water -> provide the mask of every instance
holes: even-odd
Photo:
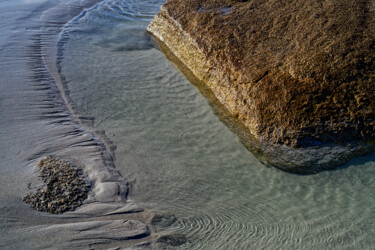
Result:
[[[65,28],[64,35],[67,39],[61,46],[62,55],[61,70],[66,78],[73,102],[80,108],[80,112],[96,117],[94,127],[103,129],[117,147],[115,151],[115,166],[132,182],[131,197],[143,206],[177,216],[177,220],[169,230],[186,236],[188,241],[178,247],[184,249],[247,249],[252,248],[279,249],[310,249],[314,248],[337,249],[371,249],[375,244],[375,159],[374,155],[352,161],[344,167],[337,170],[308,176],[292,175],[263,165],[241,145],[236,136],[229,131],[213,113],[207,102],[173,65],[165,59],[162,53],[151,45],[150,39],[145,33],[145,29],[164,1],[125,1],[113,0],[104,2],[95,9],[69,23]]]
[[[172,225],[161,228],[159,232],[185,236],[186,241],[177,242],[173,248],[186,249],[370,249],[375,245],[375,155],[353,160],[342,168],[308,176],[293,175],[262,165],[217,118],[205,99],[165,57],[152,43],[149,36],[145,34],[145,29],[164,1],[111,0],[103,2],[73,19],[64,27],[59,45],[59,64],[61,73],[65,78],[72,102],[78,113],[95,117],[92,128],[104,130],[107,136],[116,146],[114,153],[116,168],[131,182],[130,197],[143,207],[177,217]]]
[[[60,94],[55,64],[57,39],[63,25],[72,18],[96,2],[89,0],[82,1],[48,0],[44,1],[17,0],[13,1],[0,1],[0,73],[0,216],[0,249],[94,249],[124,248],[150,241],[147,228],[142,222],[153,214],[142,212],[130,202],[125,203],[127,184],[113,167],[112,157],[108,153],[103,144],[94,134],[81,126],[71,113],[70,105],[65,105],[64,96]],[[50,154],[70,161],[75,165],[83,168],[92,181],[93,186],[86,203],[76,211],[57,215],[37,211],[21,200],[30,192],[34,192],[40,184],[38,173],[34,167],[37,161],[44,156]],[[131,213],[122,214],[121,210],[111,214],[111,210],[116,211],[119,207]],[[148,249],[148,243],[141,249]],[[135,209],[139,213],[132,213]]]

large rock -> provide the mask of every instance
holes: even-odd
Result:
[[[256,153],[262,161],[288,171],[299,173],[310,173],[339,166],[352,157],[368,153],[374,150],[375,131],[374,122],[375,92],[375,1],[329,0],[291,0],[287,1],[267,0],[232,1],[228,0],[169,0],[163,6],[148,28],[149,32],[178,59],[178,63],[192,73],[202,84],[210,89],[220,105],[229,115],[236,126],[243,143]]]

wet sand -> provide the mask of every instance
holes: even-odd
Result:
[[[114,0],[106,1],[75,18],[63,27],[64,35],[56,36],[65,21],[74,16],[56,6],[59,2],[15,0],[9,3],[0,3],[0,142],[0,187],[0,248],[13,249],[77,249],[121,247],[158,248],[164,242],[177,249],[313,249],[318,246],[322,249],[371,249],[374,244],[375,172],[375,154],[353,160],[342,168],[313,175],[299,176],[266,167],[244,148],[237,138],[215,115],[205,99],[164,56],[160,51],[152,47],[144,32],[163,1]],[[81,208],[75,212],[58,215],[37,212],[21,200],[25,195],[36,190],[39,182],[35,165],[44,156],[50,154],[71,162],[73,166],[89,168],[88,173],[96,181],[105,181],[102,189],[94,189],[89,199],[104,199]],[[147,225],[152,236],[144,236],[145,228],[123,220],[138,220]],[[154,215],[148,211],[132,213],[140,209],[132,203],[154,211],[162,211],[164,215]],[[122,201],[107,202],[106,198],[111,197],[111,191],[118,190],[112,195]],[[53,7],[57,7],[58,19],[48,11]],[[135,238],[126,232],[135,232],[144,238]],[[43,19],[53,21],[50,25],[42,26]],[[63,97],[58,94],[58,85],[63,91]],[[82,108],[83,112],[78,113],[76,108]]]
[[[5,35],[0,41],[0,72],[1,76],[0,107],[0,152],[1,156],[0,169],[0,181],[2,191],[0,195],[0,248],[12,249],[77,248],[100,248],[137,246],[142,249],[152,247],[151,235],[153,231],[151,223],[154,214],[144,210],[126,198],[129,192],[128,183],[115,168],[106,144],[101,141],[95,133],[84,128],[67,101],[67,97],[56,66],[57,43],[61,29],[65,23],[85,9],[94,5],[96,1],[58,1],[15,1],[11,3],[0,3],[0,11],[1,33]],[[38,172],[35,167],[37,161],[48,154],[70,162],[84,171],[91,183],[92,188],[82,206],[73,211],[58,215],[35,211],[30,205],[23,202],[22,198],[37,189],[41,182],[38,178]],[[82,120],[91,118],[81,117]]]

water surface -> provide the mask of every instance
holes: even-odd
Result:
[[[123,202],[126,198],[126,182],[113,167],[112,159],[102,142],[90,131],[82,127],[64,100],[64,95],[60,94],[55,64],[58,35],[63,25],[86,8],[89,8],[99,1],[83,0],[48,0],[44,1],[17,0],[13,1],[0,1],[0,149],[0,249],[104,249],[126,247],[142,244],[143,249],[148,249],[149,239],[146,226],[138,221],[142,221],[147,214],[140,212],[138,208],[132,209],[132,204]],[[21,200],[30,192],[35,192],[42,182],[38,180],[38,172],[34,167],[37,161],[43,157],[50,154],[71,162],[75,165],[84,169],[93,185],[85,204],[74,212],[57,215],[37,211]],[[107,213],[112,209],[120,206],[121,210],[112,215]],[[128,208],[139,213],[120,213]],[[142,228],[140,236],[133,228]],[[113,188],[118,192],[107,192]],[[80,214],[79,209],[87,210]]]
[[[371,249],[375,244],[375,193],[375,155],[353,160],[340,169],[307,176],[293,175],[262,165],[217,118],[205,99],[165,57],[152,43],[145,29],[164,1],[109,0],[101,3],[80,15],[67,24],[62,32],[59,52],[61,73],[65,77],[72,101],[80,113],[95,117],[93,128],[105,130],[107,136],[117,147],[115,151],[115,165],[131,183],[130,198],[147,208],[175,216],[176,220],[173,225],[162,229],[167,232],[184,235],[188,240],[175,248],[191,249]]]

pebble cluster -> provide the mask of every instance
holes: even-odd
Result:
[[[84,175],[82,170],[74,166],[70,163],[51,156],[47,156],[37,162],[37,167],[40,173],[39,176],[44,183],[42,187],[38,189],[36,193],[28,195],[22,199],[38,211],[48,212],[54,214],[59,214],[69,210],[73,210],[82,204],[82,202],[86,199],[90,189],[90,185]]]

